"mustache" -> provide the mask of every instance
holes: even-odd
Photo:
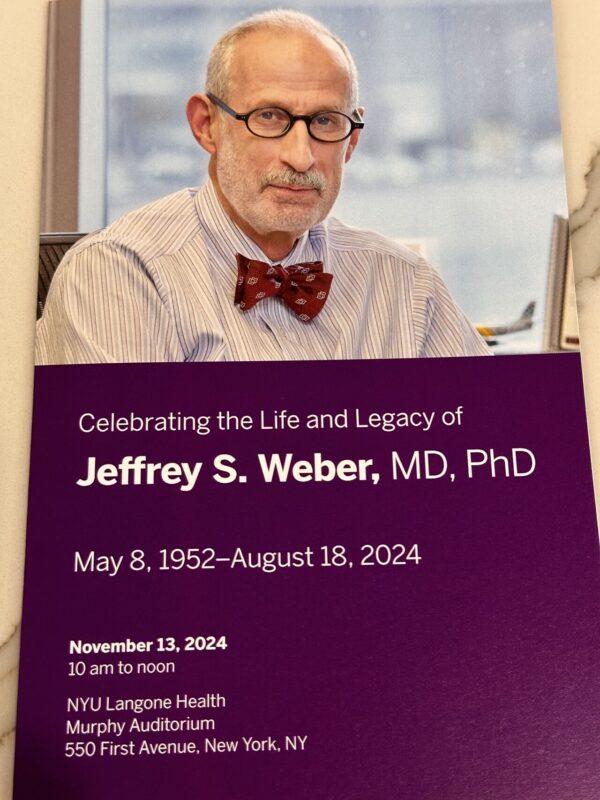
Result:
[[[320,194],[326,189],[326,179],[322,174],[314,170],[310,170],[304,173],[299,173],[289,168],[282,170],[275,170],[265,174],[261,180],[261,191],[271,184],[275,184],[283,186],[294,186],[314,189]]]

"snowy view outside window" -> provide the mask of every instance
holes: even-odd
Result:
[[[532,299],[538,301],[534,329],[513,336],[503,349],[532,352],[541,348],[543,311],[552,216],[566,207],[554,61],[551,7],[547,0],[438,2],[434,0],[393,0],[362,3],[340,0],[284,3],[319,18],[347,42],[358,64],[366,125],[358,149],[346,171],[344,186],[333,213],[351,224],[373,228],[392,237],[424,240],[426,252],[471,320],[487,324],[511,322]],[[256,2],[206,4],[196,1],[84,0],[82,43],[82,133],[80,191],[80,229],[92,230],[161,195],[206,180],[207,158],[188,130],[184,109],[188,95],[203,89],[204,68],[211,46],[226,29],[248,15],[271,6]]]

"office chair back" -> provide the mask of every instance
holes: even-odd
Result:
[[[37,311],[37,319],[41,317],[50,285],[56,269],[64,256],[71,246],[86,234],[80,233],[47,233],[40,236],[38,286]]]

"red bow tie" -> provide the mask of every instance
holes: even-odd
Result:
[[[243,311],[248,311],[258,302],[266,297],[279,296],[294,313],[304,322],[309,322],[321,311],[327,298],[333,275],[323,272],[323,262],[302,263],[285,267],[278,265],[272,266],[264,262],[250,259],[237,253],[238,277],[234,302]]]

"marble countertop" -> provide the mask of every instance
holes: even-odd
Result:
[[[0,122],[3,145],[0,163],[2,217],[0,236],[3,259],[0,325],[3,361],[0,398],[0,476],[2,484],[2,503],[0,507],[0,800],[11,798],[18,655],[18,645],[24,551],[27,475],[33,371],[32,364],[35,295],[37,275],[37,235],[39,211],[44,80],[44,52],[47,0],[23,0],[5,7],[1,29],[3,112]],[[596,0],[553,0],[569,204],[573,229],[572,238],[580,315],[580,329],[593,458],[597,468],[600,463],[600,360],[593,355],[600,340],[600,105],[597,92],[600,82],[600,3]]]

